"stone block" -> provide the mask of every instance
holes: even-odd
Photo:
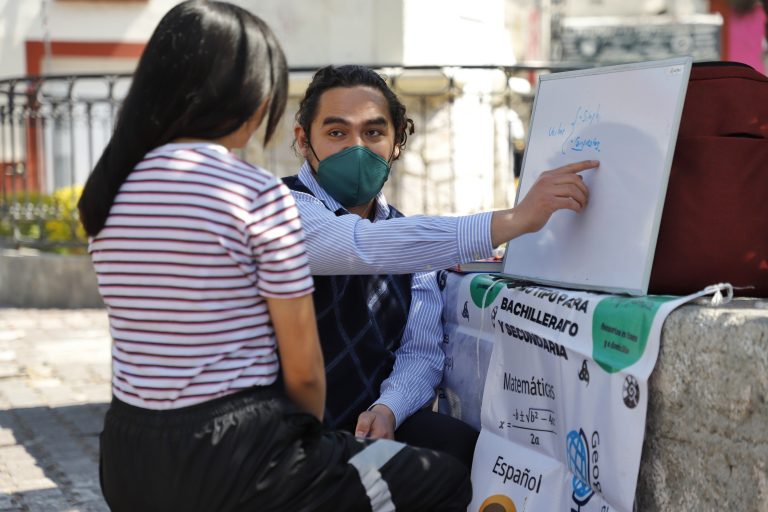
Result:
[[[103,302],[98,292],[95,274],[88,256],[67,256],[23,251],[2,250],[0,254],[0,283],[4,283],[0,290],[0,305],[12,307],[33,308],[103,308]]]
[[[691,510],[719,510],[768,511],[768,361],[768,302],[742,299],[721,307],[683,306],[668,317],[663,328],[661,349],[656,367],[649,382],[649,403],[644,448],[636,496],[639,511]]]

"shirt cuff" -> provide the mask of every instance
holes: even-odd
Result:
[[[379,404],[387,406],[393,413],[395,417],[395,424],[394,428],[395,430],[415,411],[411,410],[407,401],[404,397],[392,393],[388,393],[381,396],[371,407],[371,408],[375,405]]]
[[[493,249],[491,237],[491,225],[492,211],[472,215],[459,217],[457,231],[460,263],[464,263],[476,260],[489,258],[493,256]]]

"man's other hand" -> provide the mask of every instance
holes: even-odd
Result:
[[[355,431],[355,436],[376,439],[394,439],[395,419],[394,413],[386,406],[381,404],[376,404],[368,411],[364,412],[359,415]]]

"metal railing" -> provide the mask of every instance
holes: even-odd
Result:
[[[0,80],[0,247],[30,247],[47,250],[82,252],[87,242],[77,219],[76,204],[81,188],[108,140],[122,100],[130,84],[130,74],[80,74],[24,77]],[[561,64],[529,64],[516,66],[376,66],[405,103],[419,130],[408,142],[410,156],[399,164],[384,192],[399,205],[410,202],[413,213],[457,213],[456,181],[459,170],[454,158],[456,141],[454,102],[469,96],[492,116],[515,120],[517,131],[509,124],[494,132],[502,142],[494,146],[494,164],[500,167],[493,181],[494,187],[508,184],[509,172],[519,161],[524,141],[518,126],[527,127],[533,92],[514,88],[521,78],[531,84],[538,73],[572,69],[584,66]],[[301,163],[291,149],[293,116],[304,88],[315,68],[291,69],[292,95],[273,144],[263,149],[256,140],[243,151],[242,157],[260,164],[281,176],[295,173]],[[498,82],[498,87],[471,88],[473,74],[484,74],[485,83]]]
[[[131,80],[131,75],[82,74],[76,75],[25,77],[0,81],[0,220],[0,246],[22,246],[57,250],[71,248],[82,250],[86,242],[78,221],[75,207],[82,185],[107,141],[123,96]]]

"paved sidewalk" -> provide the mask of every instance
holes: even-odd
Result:
[[[9,512],[28,511],[108,511],[101,495],[98,478],[98,437],[110,395],[110,341],[105,310],[33,310],[0,308],[0,510]]]

